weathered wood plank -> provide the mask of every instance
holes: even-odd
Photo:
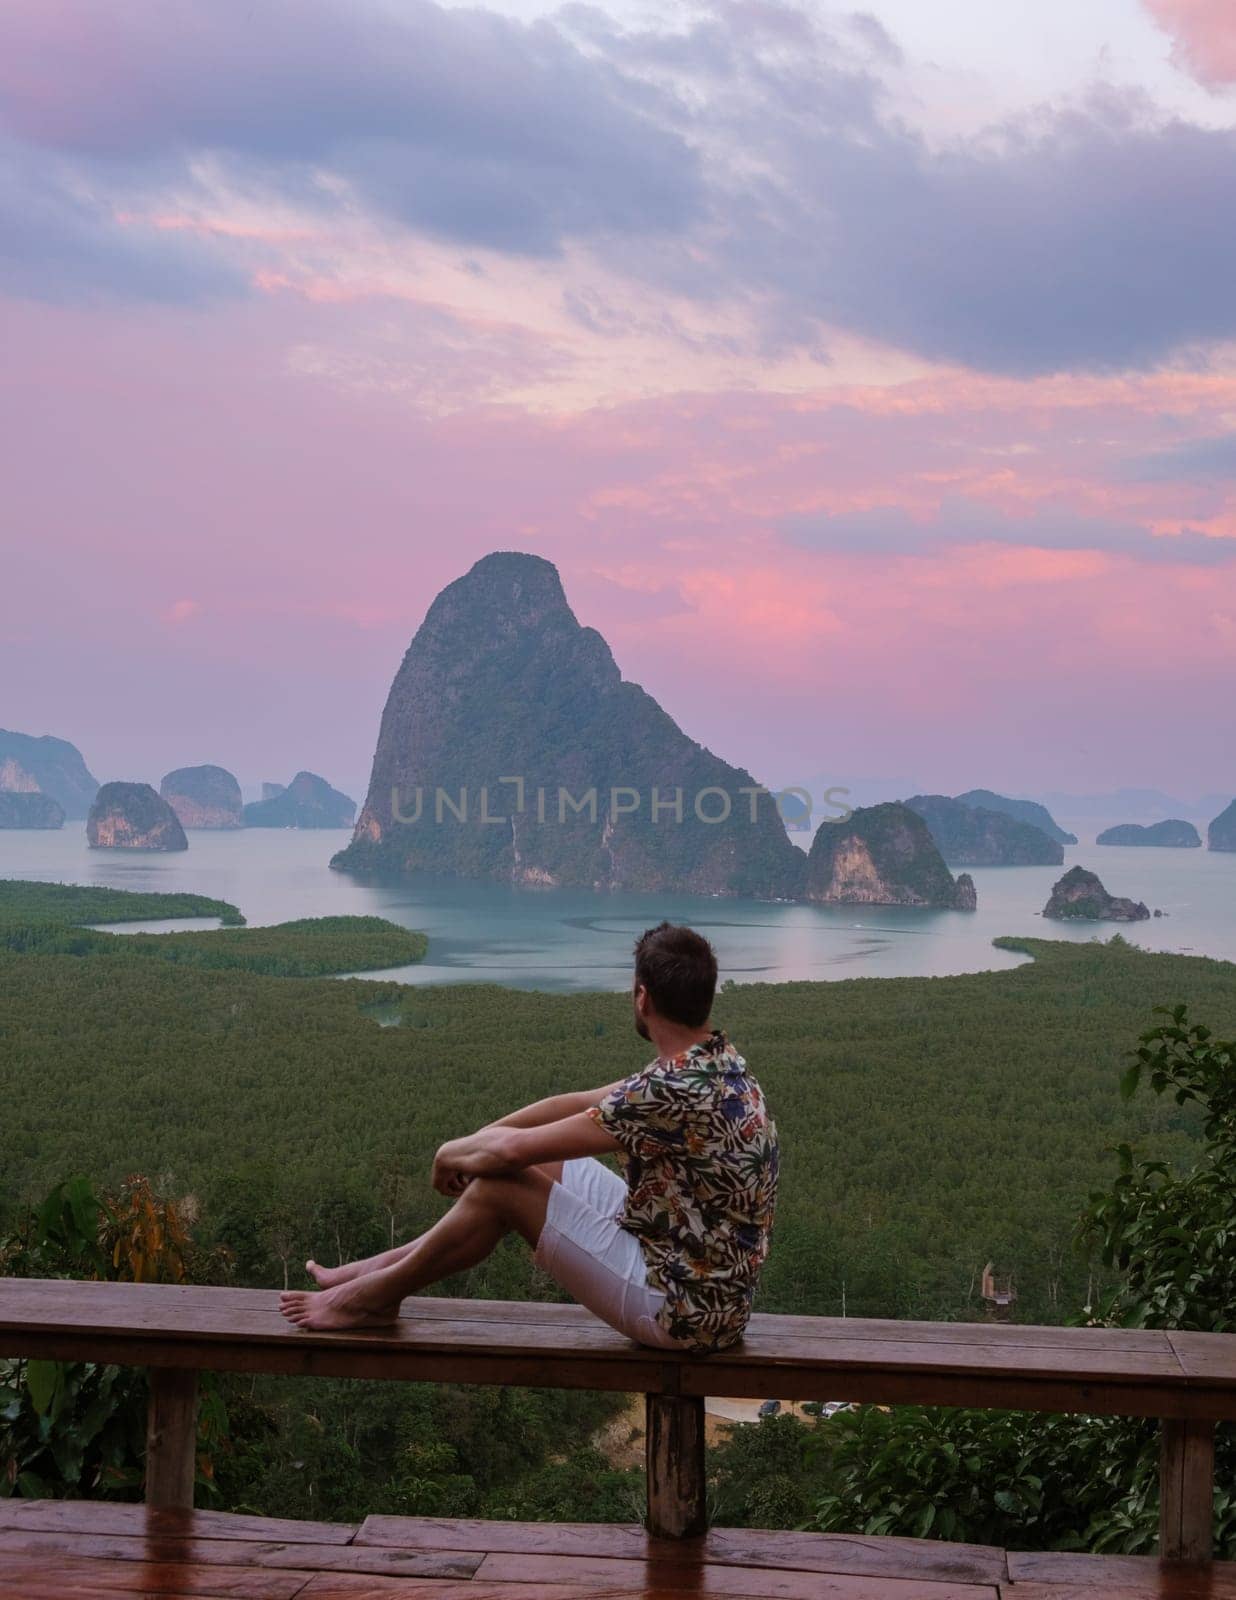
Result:
[[[1051,1584],[1033,1582],[1008,1584],[999,1591],[1003,1600],[1217,1600],[1217,1595],[1206,1587],[1201,1569],[1182,1567],[1175,1571],[1165,1568],[1158,1580],[1135,1583],[1100,1579],[1097,1586],[1091,1582]]]
[[[1160,1526],[1159,1555],[1166,1561],[1196,1563],[1209,1562],[1213,1551],[1214,1427],[1211,1422],[1165,1419],[1162,1424],[1160,1478]]]
[[[4,1548],[6,1529],[111,1533],[141,1537],[242,1540],[269,1542],[347,1545],[357,1533],[359,1525],[323,1523],[205,1510],[186,1511],[173,1508],[152,1508],[144,1505],[102,1501],[0,1498],[0,1548]]]
[[[1236,1562],[1218,1562],[1199,1567],[1163,1565],[1157,1557],[1120,1556],[1070,1552],[1008,1552],[1009,1577],[1017,1584],[1013,1594],[1021,1597],[1029,1584],[1058,1587],[1090,1587],[1092,1592],[1114,1589],[1154,1593],[1185,1593],[1179,1586],[1186,1585],[1189,1592],[1203,1591],[1215,1600],[1236,1600]]]
[[[934,1540],[888,1537],[883,1538],[787,1531],[714,1528],[704,1537],[704,1559],[712,1564],[780,1568],[881,1577],[914,1578],[992,1586],[1008,1579],[1005,1551],[995,1548]]]
[[[645,1529],[638,1524],[522,1523],[488,1520],[372,1515],[363,1520],[354,1543],[400,1548],[470,1549],[514,1553],[549,1553],[616,1556],[644,1560],[652,1549],[684,1550],[686,1559],[696,1559],[700,1541],[651,1541]]]
[[[475,1581],[540,1583],[569,1582],[592,1586],[609,1584],[622,1593],[640,1595],[651,1589],[679,1595],[767,1597],[771,1600],[997,1600],[994,1586],[954,1584],[948,1582],[707,1565],[695,1566],[674,1561],[641,1563],[601,1557],[566,1557],[496,1553],[485,1557]]]
[[[650,1592],[601,1586],[582,1586],[575,1583],[559,1584],[488,1582],[474,1580],[458,1583],[427,1580],[422,1582],[385,1578],[368,1578],[356,1575],[322,1574],[314,1576],[301,1592],[297,1600],[656,1600]]]
[[[196,1449],[198,1394],[198,1374],[193,1369],[153,1368],[149,1374],[150,1391],[147,1420],[145,1501],[150,1507],[192,1509],[196,1472]]]
[[[0,1555],[0,1593],[7,1599],[21,1589],[49,1596],[132,1594],[142,1596],[161,1595],[234,1597],[238,1600],[293,1600],[309,1581],[305,1572],[265,1572],[250,1568],[236,1568],[168,1563],[117,1561],[59,1556],[51,1570],[44,1558]]]
[[[994,1548],[932,1540],[713,1527],[702,1539],[655,1539],[637,1524],[534,1524],[374,1515],[364,1520],[354,1542],[399,1548],[476,1549],[494,1552],[618,1557],[628,1560],[787,1568],[809,1571],[925,1578],[994,1585],[1007,1577],[1005,1552]]]
[[[1201,1382],[1230,1382],[1236,1379],[1236,1335],[1168,1331],[1167,1338],[1186,1376]]]
[[[702,1535],[707,1527],[707,1489],[705,1471],[705,1425],[704,1400],[699,1397],[682,1398],[650,1394],[646,1395],[646,1472],[648,1532],[655,1538],[679,1539]]]
[[[309,1573],[320,1570],[389,1575],[465,1579],[473,1575],[483,1559],[484,1551],[447,1551],[396,1549],[391,1547],[267,1542],[239,1540],[128,1536],[119,1534],[7,1529],[0,1537],[0,1548],[6,1556],[45,1556],[51,1569],[59,1556],[172,1564],[238,1566]]]

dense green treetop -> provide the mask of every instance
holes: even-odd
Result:
[[[781,1129],[783,1186],[759,1308],[825,1314],[972,1317],[983,1261],[1016,1278],[1019,1319],[1064,1321],[1092,1296],[1095,1316],[1213,1328],[1233,1303],[1224,1232],[1230,1212],[1230,1035],[1236,1031],[1236,965],[1140,951],[1122,941],[1062,944],[1026,939],[999,941],[1034,958],[1018,968],[946,978],[723,986],[715,1011],[761,1079]],[[230,1281],[263,1286],[297,1281],[306,1254],[333,1262],[414,1234],[443,1209],[426,1178],[440,1140],[551,1091],[607,1083],[646,1060],[623,994],[546,995],[479,985],[427,988],[214,970],[152,958],[161,946],[313,950],[315,937],[386,937],[389,925],[344,918],[272,929],[108,938],[44,918],[40,924],[0,916],[0,940],[32,926],[46,942],[0,955],[0,1228],[39,1245],[46,1209],[25,1210],[70,1173],[87,1173],[111,1195],[140,1194],[127,1174],[153,1172]],[[245,1381],[209,1389],[203,1415],[217,1504],[295,1516],[355,1517],[371,1512],[629,1520],[638,1513],[639,1475],[613,1470],[589,1442],[613,1400],[441,1386]],[[1138,1550],[1154,1535],[1154,1424],[867,1408],[807,1428],[790,1418],[742,1431],[712,1464],[721,1521],[993,1539],[1026,1547],[1087,1542]],[[110,1421],[94,1439],[122,1491],[140,1455],[141,1394],[103,1392],[108,1368],[46,1370],[0,1374],[0,1402],[32,1479],[82,1468],[74,1426],[47,1438],[42,1419],[73,1405]],[[510,1241],[480,1268],[444,1285],[442,1292],[540,1300],[560,1293]],[[1115,1086],[1152,996],[1171,996],[1211,1022],[1219,1039],[1179,1015],[1143,1044],[1137,1068],[1161,1094],[1120,1099]],[[1089,1227],[1102,1259],[1090,1264],[1073,1249],[1079,1205],[1109,1172],[1119,1146],[1117,1183],[1093,1200]],[[1221,1541],[1229,1554],[1236,1509],[1220,1487]],[[81,954],[58,954],[56,941],[87,933]],[[1196,1243],[1205,1285],[1182,1272]],[[16,1270],[53,1271],[38,1257]]]
[[[268,1236],[271,1207],[279,1208],[295,1241],[289,1260],[324,1250],[320,1206],[332,1196],[340,1201],[339,1248],[345,1254],[392,1229],[402,1235],[433,1220],[443,1205],[426,1184],[431,1155],[440,1142],[546,1094],[611,1082],[647,1059],[623,994],[536,994],[483,985],[405,988],[390,983],[269,977],[246,970],[212,971],[118,950],[81,957],[0,952],[0,1172],[11,1199],[40,1192],[74,1170],[110,1183],[133,1171],[168,1173],[212,1215],[237,1183],[233,1227],[267,1232],[251,1252],[252,1281],[278,1281]],[[1222,1024],[1236,1022],[1236,966],[1100,944],[1022,943],[1037,959],[1017,969],[955,977],[727,986],[715,1009],[766,1088],[781,1131],[784,1179],[760,1305],[773,1309],[854,1314],[955,1316],[976,1306],[977,1273],[988,1258],[1017,1275],[1022,1315],[1052,1320],[1084,1294],[1084,1270],[1067,1247],[1077,1202],[1104,1169],[1106,1147],[1158,1130],[1170,1153],[1186,1156],[1195,1138],[1188,1108],[1120,1103],[1111,1092],[1124,1044],[1144,1021],[1148,996],[1177,995]],[[514,1247],[469,1281],[518,1295],[531,1292],[527,1261]]]
[[[287,977],[310,977],[402,967],[421,961],[428,945],[425,935],[375,917],[334,917],[296,921],[267,927],[125,935],[47,922],[0,921],[0,946],[18,952],[119,958],[140,957],[211,970],[235,969]]]
[[[98,924],[217,916],[225,925],[240,926],[246,921],[238,908],[228,902],[190,893],[133,892],[106,887],[36,881],[0,879],[0,920],[46,920],[80,924]]]

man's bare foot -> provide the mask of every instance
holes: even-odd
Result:
[[[284,1291],[280,1296],[281,1314],[296,1326],[313,1330],[337,1330],[368,1327],[390,1326],[398,1320],[399,1302],[384,1305],[376,1300],[373,1288],[364,1286],[363,1280],[353,1280],[318,1292],[306,1291]]]
[[[306,1271],[317,1283],[321,1289],[328,1289],[361,1276],[365,1270],[361,1263],[347,1263],[333,1268],[321,1266],[312,1259],[308,1259],[305,1264]]]

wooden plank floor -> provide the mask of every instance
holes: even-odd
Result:
[[[374,1516],[357,1525],[291,1522],[225,1513],[160,1511],[98,1502],[0,1500],[0,1595],[5,1600],[125,1600],[177,1600],[190,1596],[234,1597],[238,1600],[655,1600],[724,1597],[728,1600],[1147,1600],[1236,1600],[1236,1562],[1189,1570],[1164,1569],[1152,1558],[1026,1553],[932,1541],[717,1528],[698,1541],[653,1541],[638,1526],[531,1524]]]

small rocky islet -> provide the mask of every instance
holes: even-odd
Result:
[[[1180,819],[1167,819],[1156,823],[1146,825],[1131,823],[1116,825],[1098,833],[1096,845],[1107,846],[1158,847],[1165,848],[1201,848],[1202,839],[1193,823]]]
[[[160,793],[176,814],[185,829],[236,829],[242,826],[243,801],[240,786],[234,775],[223,767],[208,764],[179,768],[165,775],[160,786]]]
[[[1111,895],[1096,874],[1078,865],[1073,867],[1058,880],[1042,913],[1044,917],[1060,920],[1079,920],[1130,922],[1150,919],[1151,912],[1144,902]]]
[[[110,782],[102,786],[95,797],[87,822],[87,839],[91,848],[170,852],[188,850],[188,841],[179,819],[168,802],[148,783]]]

